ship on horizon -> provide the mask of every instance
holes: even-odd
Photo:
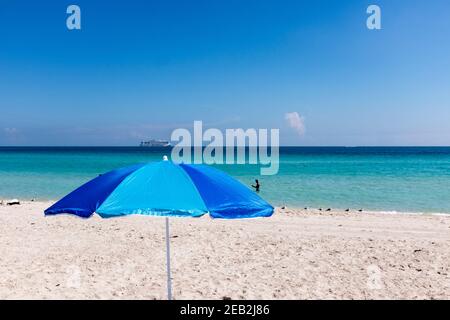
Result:
[[[156,139],[152,139],[145,141],[141,141],[140,146],[141,147],[169,147],[171,146],[170,142],[166,140]]]

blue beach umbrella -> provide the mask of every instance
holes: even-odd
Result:
[[[205,165],[175,164],[164,157],[164,161],[136,165],[119,169],[100,175],[72,192],[44,211],[46,215],[53,215],[63,213],[73,214],[87,219],[95,212],[103,218],[108,218],[134,214],[161,216],[166,216],[166,247],[167,265],[168,299],[171,299],[170,254],[169,231],[169,222],[168,217],[199,217],[207,213],[213,218],[234,219],[241,218],[268,217],[272,215],[274,208],[251,190],[236,180],[221,171]]]

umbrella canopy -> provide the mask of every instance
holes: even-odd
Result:
[[[170,161],[162,161],[145,164],[141,164],[114,170],[99,176],[88,182],[63,198],[45,211],[46,216],[62,213],[68,213],[87,218],[95,212],[104,218],[133,214],[165,216],[185,216],[198,217],[208,213],[214,218],[232,219],[237,218],[267,217],[272,215],[274,208],[246,186],[221,171],[205,165],[176,164]]]

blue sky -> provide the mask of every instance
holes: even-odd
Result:
[[[427,1],[365,1],[361,0],[335,1],[199,1],[195,0],[135,1],[26,1],[0,1],[0,145],[135,145],[145,137],[168,138],[174,128],[192,126],[194,120],[203,120],[206,127],[229,128],[280,128],[280,142],[284,145],[450,145],[450,4],[447,0]],[[69,31],[66,27],[66,7],[75,3],[81,7],[82,30]],[[382,30],[368,30],[366,9],[370,3],[380,5],[382,12]],[[304,119],[305,132],[301,134],[288,126],[284,114],[296,112]]]

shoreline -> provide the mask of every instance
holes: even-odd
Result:
[[[328,208],[322,208],[322,210],[318,210],[321,208],[308,207],[305,211],[304,207],[294,206],[281,205],[279,206],[274,206],[276,211],[293,210],[297,212],[301,212],[314,214],[337,213],[348,213],[365,214],[396,215],[407,215],[430,216],[428,215],[437,216],[450,216],[450,212],[438,212],[410,211],[388,210],[379,210],[363,209],[360,212],[359,209],[353,209],[349,208],[349,211],[345,211],[348,209],[336,208],[329,208],[332,210],[327,211]],[[7,206],[6,202],[11,200],[16,199],[20,201],[20,205],[11,205],[13,206],[17,206],[35,203],[39,203],[44,204],[50,206],[60,199],[54,200],[23,200],[20,198],[11,198],[9,199],[0,199],[0,206]]]

